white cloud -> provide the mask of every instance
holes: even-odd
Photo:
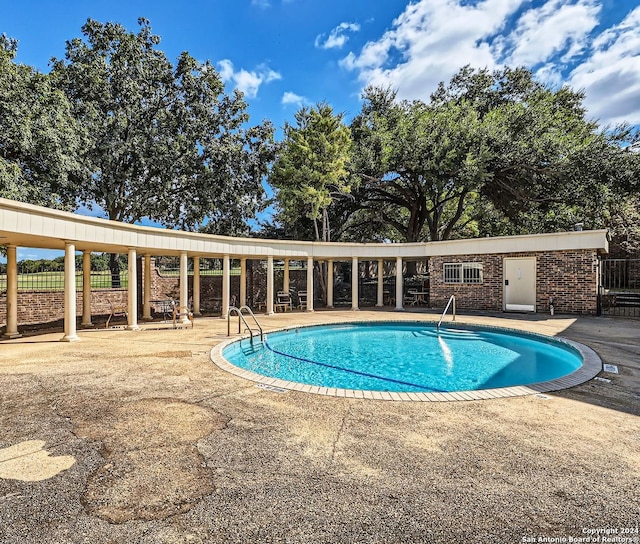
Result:
[[[247,97],[252,98],[256,97],[259,88],[262,84],[281,79],[281,75],[277,72],[264,65],[258,66],[255,70],[249,71],[242,69],[235,71],[233,64],[230,60],[226,59],[218,62],[220,76],[224,83],[230,82],[234,84],[236,88],[244,93]]]
[[[317,35],[315,42],[315,46],[319,48],[326,49],[336,48],[339,49],[343,47],[349,38],[346,32],[358,32],[360,29],[360,25],[356,23],[351,23],[343,22],[331,31],[327,37],[323,34]]]
[[[526,0],[484,0],[472,5],[464,5],[458,0],[421,0],[407,6],[405,10],[393,23],[392,27],[379,40],[368,42],[358,54],[350,53],[340,62],[344,68],[358,71],[360,80],[364,83],[397,88],[400,98],[427,98],[440,81],[447,80],[462,66],[468,64],[478,67],[494,68],[497,64],[489,43],[490,38],[503,29],[508,17],[514,14]]]
[[[405,10],[379,39],[370,41],[358,51],[351,51],[339,62],[344,69],[355,72],[363,85],[377,85],[397,89],[399,98],[427,100],[440,81],[447,82],[464,65],[480,68],[495,69],[505,65],[514,66],[524,65],[533,70],[539,79],[553,85],[567,83],[576,90],[585,89],[588,113],[605,123],[626,120],[634,125],[640,123],[640,7],[636,7],[619,24],[594,35],[603,14],[603,0],[549,0],[536,2],[534,8],[530,0],[417,0],[408,4]]]
[[[536,79],[540,81],[550,85],[554,87],[560,87],[564,83],[564,79],[561,71],[558,66],[550,62],[537,69],[534,74]]]
[[[512,66],[532,66],[545,61],[560,53],[564,53],[562,61],[567,62],[584,50],[590,33],[598,23],[598,17],[601,7],[593,0],[579,0],[574,3],[568,3],[564,0],[551,0],[537,8],[528,10],[520,16],[514,29],[504,40],[500,40],[501,49],[510,49],[509,53],[504,57],[505,64]]]
[[[231,80],[233,76],[234,71],[233,70],[233,64],[230,60],[226,59],[218,63],[219,68],[218,69],[221,78],[225,83]]]
[[[295,93],[289,91],[284,93],[281,102],[284,105],[288,105],[293,104],[299,107],[305,106],[310,104],[310,101],[306,97],[298,95]]]
[[[593,117],[608,123],[616,123],[626,121],[634,125],[640,125],[640,7],[636,7],[621,23],[605,30],[593,40],[589,58],[572,70],[568,83],[574,88],[586,91],[585,103]]]

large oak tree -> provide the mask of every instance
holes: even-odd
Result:
[[[359,208],[353,216],[356,227],[369,220],[368,233],[374,223],[388,237],[408,241],[437,240],[470,235],[563,230],[583,221],[587,227],[603,226],[599,214],[611,197],[611,189],[630,177],[624,173],[625,155],[620,144],[630,133],[625,128],[606,130],[586,118],[582,93],[563,87],[555,89],[535,81],[527,69],[506,69],[494,72],[464,68],[447,85],[441,84],[428,103],[398,101],[393,91],[371,87],[365,91],[363,109],[351,125],[354,142],[354,169],[361,181],[355,196]]]
[[[148,20],[139,19],[140,31],[135,35],[116,23],[100,23],[90,19],[82,28],[83,37],[67,42],[65,59],[54,59],[52,76],[71,102],[75,116],[89,131],[91,144],[83,158],[90,172],[77,186],[79,201],[90,207],[98,205],[111,220],[135,222],[146,217],[170,227],[196,229],[208,220],[210,230],[231,231],[243,228],[243,220],[253,217],[261,205],[263,193],[261,182],[272,156],[273,129],[269,122],[247,128],[247,106],[241,93],[226,94],[222,80],[211,64],[198,62],[187,53],[182,53],[174,65],[158,47],[160,39],[153,34]]]
[[[0,39],[0,197],[52,207],[70,209],[75,205],[73,179],[86,172],[79,160],[86,143],[86,132],[72,115],[71,105],[63,93],[52,86],[51,78],[27,65],[16,63],[17,41],[2,35]]]

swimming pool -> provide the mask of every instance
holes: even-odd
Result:
[[[582,374],[584,357],[581,349],[570,343],[542,336],[505,329],[470,326],[447,326],[438,331],[434,324],[422,322],[368,322],[295,328],[269,333],[263,343],[255,340],[253,344],[247,339],[230,343],[220,350],[220,356],[238,370],[239,374],[259,381],[270,380],[275,384],[288,388],[295,384],[324,389],[327,394],[337,394],[341,391],[363,391],[387,393],[425,394],[431,396],[459,392],[492,391],[536,384],[548,384],[551,391],[555,385],[570,386]]]

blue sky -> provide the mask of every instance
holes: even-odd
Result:
[[[65,41],[81,35],[80,29],[87,18],[119,22],[132,31],[137,31],[137,17],[145,16],[161,39],[160,47],[173,61],[184,49],[200,61],[209,60],[216,66],[230,91],[234,86],[244,91],[253,123],[270,118],[278,128],[290,120],[300,106],[326,101],[349,120],[360,111],[360,92],[368,83],[396,88],[401,98],[426,100],[440,81],[446,81],[464,65],[493,68],[523,65],[533,70],[539,79],[557,86],[566,83],[577,89],[584,89],[589,116],[607,125],[624,121],[640,126],[640,0],[401,0],[197,0],[186,2],[159,0],[66,1],[0,0],[0,32],[19,40],[17,60],[47,72],[50,57],[64,57]]]

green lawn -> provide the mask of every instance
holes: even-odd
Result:
[[[29,274],[18,274],[18,290],[23,291],[58,290],[64,290],[64,274],[61,270],[54,272],[41,272]],[[111,275],[109,271],[91,272],[91,285],[92,289],[107,288],[111,288]],[[7,279],[6,275],[0,275],[0,291],[6,291],[7,287]],[[128,284],[128,274],[121,272],[120,279],[122,288],[127,288]],[[81,272],[76,272],[76,289],[81,290],[83,280]]]
[[[53,272],[41,272],[26,274],[18,274],[18,290],[23,291],[64,290],[64,275],[63,271],[55,271]],[[91,289],[107,288],[111,288],[111,276],[110,271],[105,271],[91,272]],[[222,276],[223,272],[221,269],[209,269],[200,271],[201,276]],[[161,275],[165,277],[178,277],[180,273],[179,269],[163,269]],[[127,272],[123,271],[120,276],[122,288],[128,288],[128,276]],[[6,291],[7,282],[6,275],[0,274],[0,292]],[[76,274],[76,289],[82,290],[82,272],[77,271]],[[241,276],[241,268],[230,268],[230,276]],[[291,266],[289,271],[305,269],[301,266]],[[281,270],[282,266],[276,268],[276,270]],[[193,271],[189,271],[189,275],[193,275]]]

